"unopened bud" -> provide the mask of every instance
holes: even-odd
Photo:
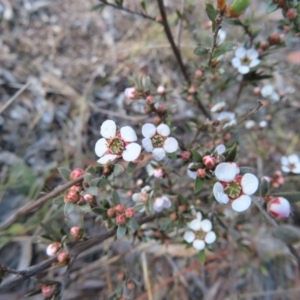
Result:
[[[85,200],[83,196],[80,195],[79,199],[76,204],[78,205],[82,205],[85,204]]]
[[[142,186],[143,184],[143,180],[142,179],[138,179],[136,182],[137,187],[138,186]]]
[[[135,214],[135,210],[132,208],[127,208],[125,211],[125,217],[128,219],[132,218]]]
[[[103,167],[103,171],[102,171],[104,176],[106,177],[110,175],[113,171],[113,166],[109,164],[107,164]]]
[[[126,283],[127,288],[129,291],[133,291],[135,288],[135,284],[132,280],[128,280]]]
[[[146,105],[145,104],[143,108],[145,113],[147,114],[151,114],[153,112],[153,108],[147,104]]]
[[[123,281],[125,278],[125,273],[124,272],[120,272],[117,274],[117,278],[119,281]]]
[[[80,239],[82,236],[82,229],[80,227],[76,226],[75,226],[71,228],[70,231],[71,236],[75,238],[76,239]]]
[[[272,34],[269,36],[269,41],[270,45],[276,45],[280,43],[280,34],[276,32]]]
[[[85,201],[89,203],[93,203],[94,201],[94,196],[90,194],[86,194],[83,196]]]
[[[179,211],[184,212],[186,210],[187,206],[185,205],[179,205],[178,208]]]
[[[262,90],[258,87],[256,87],[253,89],[253,93],[256,95],[260,95],[261,91]]]
[[[267,205],[267,209],[270,215],[276,219],[280,220],[289,217],[289,216],[291,212],[291,208],[290,204],[288,200],[282,197],[275,197],[269,201]]]
[[[153,176],[156,178],[161,178],[164,174],[164,170],[161,168],[155,168],[153,172]]]
[[[201,178],[205,178],[206,174],[206,170],[205,169],[201,169],[201,168],[197,170],[197,176]]]
[[[297,10],[293,8],[290,8],[286,13],[286,15],[287,19],[292,20],[296,18],[297,16]]]
[[[153,119],[153,123],[156,125],[159,125],[162,121],[160,117],[159,116],[155,116]]]
[[[165,87],[163,86],[158,86],[157,91],[158,94],[160,95],[164,95],[165,93]]]
[[[71,190],[70,189],[64,197],[64,202],[67,203],[76,203],[79,199],[80,195],[75,191]]]
[[[250,0],[234,0],[234,2],[229,6],[227,10],[227,14],[232,18],[236,18],[242,15],[246,10],[250,4]]]
[[[192,86],[189,87],[188,92],[190,94],[195,94],[197,92],[196,87],[192,85]]]
[[[183,151],[181,154],[181,158],[185,161],[189,160],[191,156],[191,153],[188,151]]]
[[[154,104],[155,102],[153,96],[149,95],[148,97],[147,95],[146,102],[149,106],[150,105]]]
[[[119,225],[123,225],[127,222],[126,218],[124,214],[121,214],[117,216],[116,219],[116,223]]]
[[[117,214],[120,214],[124,213],[125,210],[125,206],[123,204],[119,204],[115,206],[115,210]]]
[[[57,294],[57,290],[56,285],[48,285],[44,284],[41,289],[43,297],[50,298],[51,298]]]
[[[124,92],[126,98],[128,98],[132,100],[134,100],[136,95],[136,89],[134,88],[126,88]]]
[[[107,210],[107,215],[110,219],[111,218],[116,216],[116,211],[114,207],[110,208]]]
[[[163,20],[162,16],[161,15],[157,15],[159,16],[156,16],[156,22],[162,22]]]
[[[49,245],[48,246],[46,250],[46,254],[49,256],[54,256],[58,253],[62,246],[60,242],[55,242]]]
[[[178,217],[176,213],[174,212],[170,214],[170,220],[175,221],[179,218]]]
[[[160,116],[162,116],[166,114],[166,109],[164,105],[160,104],[157,108],[157,114]]]
[[[68,264],[70,260],[70,256],[69,254],[65,252],[61,252],[61,254],[60,252],[57,258],[59,263],[59,264],[66,265]]]
[[[196,70],[194,75],[196,79],[201,79],[203,75],[203,72],[199,69],[197,70]]]
[[[85,172],[83,169],[77,168],[73,170],[70,174],[70,180],[73,180],[79,178],[83,176]]]
[[[207,155],[203,157],[202,161],[205,166],[207,169],[211,169],[214,168],[214,167],[216,163],[215,158],[210,155]]]

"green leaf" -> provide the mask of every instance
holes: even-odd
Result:
[[[290,192],[281,192],[273,193],[269,196],[278,197],[283,197],[287,199],[291,203],[295,203],[300,202],[300,192],[294,191]]]
[[[193,52],[195,55],[200,56],[206,55],[209,54],[209,49],[201,46],[199,46],[195,48]]]
[[[132,219],[129,219],[126,225],[136,231],[139,230],[140,226],[139,225],[135,219],[131,218]]]
[[[225,162],[234,162],[235,158],[237,154],[237,144],[234,144],[231,148],[227,149],[225,153],[223,154],[225,158]]]
[[[276,9],[277,11],[278,5],[279,4],[273,3],[271,4],[267,7],[267,11],[265,12],[270,13],[271,13],[275,11]]]
[[[240,175],[243,175],[247,173],[254,173],[254,169],[249,167],[240,167]]]
[[[233,42],[224,42],[222,43],[214,50],[213,55],[214,58],[218,57],[229,51],[232,51],[234,46],[237,45]]]
[[[190,150],[191,154],[192,153],[193,162],[202,162],[202,157],[199,153],[198,151],[191,149]]]
[[[206,7],[206,11],[207,15],[211,21],[214,21],[216,18],[218,14],[218,12],[214,7],[212,3],[207,2],[206,4],[205,2]]]
[[[62,195],[57,197],[53,200],[53,202],[54,204],[59,205],[63,204],[64,202],[64,196]]]
[[[151,80],[149,76],[147,76],[145,81],[144,88],[145,90],[149,91],[151,87]]]
[[[260,195],[261,197],[265,197],[267,194],[270,188],[270,182],[264,178],[262,178],[260,184]]]
[[[227,18],[223,21],[226,23],[230,25],[237,26],[243,26],[243,24],[239,19],[235,19]]]
[[[129,162],[129,163],[126,170],[127,173],[132,173],[134,171],[137,166],[138,165],[132,162]]]
[[[64,209],[64,213],[66,217],[71,214],[74,210],[76,206],[76,204],[72,203],[65,203]]]
[[[116,190],[113,190],[112,193],[112,203],[115,205],[119,204],[120,202],[119,196]]]
[[[140,4],[142,8],[142,9],[146,11],[146,5],[145,1],[141,1]]]
[[[93,179],[93,175],[91,173],[87,173],[87,171],[84,175],[84,183],[86,183],[90,184]]]
[[[68,181],[70,180],[70,176],[71,170],[67,169],[68,168],[60,167],[62,168],[58,168],[58,170],[60,174],[64,179]]]
[[[126,233],[127,229],[128,228],[124,225],[120,225],[119,227],[118,225],[117,234],[117,238],[120,239],[124,237]]]
[[[107,209],[100,207],[95,207],[97,208],[93,208],[92,211],[97,214],[103,216],[101,215],[106,215],[107,213]]]
[[[230,8],[232,12],[236,15],[243,13],[248,7],[250,4],[250,0],[233,0],[235,1],[231,4]]]
[[[135,211],[138,212],[146,205],[143,203],[139,203],[135,205],[134,208]]]
[[[90,205],[87,203],[82,204],[84,205],[79,205],[79,208],[83,211],[87,213],[91,212],[92,211]]]
[[[98,177],[100,178],[95,178],[91,180],[91,186],[93,186],[97,187],[101,186],[101,185],[103,181],[107,181],[105,177]]]
[[[85,188],[85,192],[88,194],[90,194],[94,196],[97,196],[98,194],[98,188],[95,186],[89,186],[91,187]]]
[[[203,185],[204,181],[199,177],[197,176],[195,180],[194,187],[194,192],[196,193],[200,192],[203,187]]]
[[[292,225],[284,224],[286,225],[281,225],[275,228],[273,232],[273,236],[281,240],[287,244],[289,245],[300,241],[300,231],[298,227]]]
[[[38,289],[33,291],[25,295],[25,297],[31,297],[42,293],[42,292],[41,288]]]
[[[202,264],[205,264],[206,257],[205,253],[205,249],[204,249],[200,251],[199,252],[199,259]]]
[[[124,167],[118,164],[115,164],[113,168],[113,175],[116,177],[123,173],[125,171]]]
[[[177,155],[174,151],[173,153],[168,153],[168,157],[172,159],[177,159]]]

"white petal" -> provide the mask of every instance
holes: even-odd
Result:
[[[201,212],[198,211],[196,214],[196,219],[200,221],[202,220],[202,216]]]
[[[247,56],[250,60],[254,60],[258,58],[259,56],[259,52],[256,50],[252,48],[253,49],[248,49],[246,54]]]
[[[300,174],[300,163],[298,163],[298,165],[297,163],[293,169],[292,168],[292,173],[296,174]]]
[[[105,155],[98,160],[97,162],[101,164],[105,164],[109,162],[109,161],[113,162],[118,156],[113,154],[108,154],[106,155]]]
[[[167,153],[171,153],[175,152],[178,148],[178,143],[176,139],[172,137],[170,137],[166,139],[164,143],[163,147]]]
[[[164,196],[162,197],[164,201],[163,206],[163,207],[167,209],[171,207],[171,202],[169,198]]]
[[[160,161],[164,159],[163,158],[165,157],[165,150],[162,148],[155,148],[152,152],[153,157],[156,161]]]
[[[137,140],[137,136],[134,130],[129,126],[125,126],[120,129],[120,133],[122,138],[125,142],[133,142]]]
[[[271,96],[274,91],[274,87],[271,85],[265,85],[261,90],[261,94],[263,97],[267,97]]]
[[[219,155],[224,153],[226,151],[226,147],[222,144],[221,144],[217,146],[215,150]]]
[[[100,130],[101,135],[105,138],[110,138],[108,139],[115,137],[116,133],[116,129],[117,127],[115,122],[111,120],[106,120],[106,121],[102,123]]]
[[[281,159],[281,164],[285,166],[288,166],[289,165],[289,161],[287,156],[282,156]]]
[[[220,182],[216,182],[214,185],[213,189],[213,193],[215,198],[219,203],[223,204],[227,204],[229,202],[229,198],[227,194],[224,193],[224,189],[221,183]]]
[[[150,138],[145,138],[142,140],[142,144],[145,150],[145,151],[150,152],[154,151],[153,150],[153,146],[152,142]]]
[[[140,195],[142,193],[134,193],[132,196],[132,200],[135,202],[139,202],[141,198]]]
[[[290,168],[286,166],[282,166],[281,168],[283,172],[290,173],[291,171],[291,169]]]
[[[186,242],[188,243],[192,243],[194,241],[195,237],[195,236],[194,232],[190,231],[186,231],[184,234],[184,237],[183,237]]]
[[[212,231],[211,231],[207,233],[205,237],[205,241],[207,244],[211,244],[215,242],[216,240],[216,234]]]
[[[212,106],[210,110],[212,112],[217,112],[224,108],[226,105],[227,104],[223,101],[221,102],[219,102]]]
[[[246,54],[247,54],[247,50],[243,47],[240,47],[236,49],[235,52],[235,56],[242,59],[245,58]]]
[[[235,165],[230,163],[221,163],[216,167],[215,171],[215,175],[218,180],[228,182],[232,181],[235,178],[237,170]]]
[[[159,197],[155,199],[154,204],[154,210],[157,212],[161,212],[163,209],[164,199],[161,197]]]
[[[242,65],[238,68],[238,72],[241,74],[246,74],[250,72],[250,67],[248,66]]]
[[[149,123],[147,123],[142,126],[142,135],[147,138],[150,138],[154,136],[156,132],[156,128],[153,124]]]
[[[231,61],[233,67],[235,68],[239,68],[241,66],[241,62],[240,58],[236,57],[234,57]]]
[[[259,59],[255,59],[251,61],[249,65],[250,68],[253,68],[260,64],[261,61]]]
[[[195,219],[191,221],[188,226],[193,230],[196,231],[200,230],[201,226],[201,221],[197,219]]]
[[[204,249],[205,247],[205,242],[202,240],[194,240],[193,242],[193,246],[195,249],[199,251]]]
[[[248,174],[243,175],[241,182],[241,184],[243,192],[244,193],[247,195],[251,195],[255,193],[256,192],[258,188],[259,182],[258,178],[254,175],[250,173],[246,173]]]
[[[135,143],[131,143],[129,144],[128,144],[123,152],[122,156],[124,160],[129,162],[132,161],[136,160],[139,156],[141,151],[141,146],[139,144]]]
[[[275,92],[271,94],[270,99],[272,102],[278,102],[280,99],[280,95],[276,92]]]
[[[298,155],[294,154],[288,156],[288,160],[290,164],[297,164],[299,161],[299,159]]]
[[[212,224],[210,220],[206,219],[201,222],[201,227],[202,231],[207,232],[211,231],[212,227]]]
[[[146,193],[151,190],[151,187],[147,185],[148,186],[146,186],[141,189],[141,193],[142,192]]]
[[[237,212],[241,212],[246,210],[250,207],[251,203],[251,199],[250,196],[246,195],[243,195],[233,201],[231,205],[233,210]]]
[[[157,132],[158,133],[163,136],[169,136],[170,134],[170,129],[168,125],[164,124],[160,124],[157,128],[156,130]]]
[[[98,140],[95,145],[95,152],[98,157],[102,157],[108,149],[107,144],[107,142],[105,138],[102,138]]]
[[[192,171],[188,169],[187,168],[187,173],[188,177],[190,177],[192,179],[196,179],[197,175],[197,172],[196,171]]]

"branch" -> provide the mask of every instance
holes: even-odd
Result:
[[[215,23],[216,25],[213,37],[213,41],[212,50],[211,48],[208,64],[208,66],[211,67],[212,63],[213,55],[214,51],[217,47],[218,46],[217,43],[218,35],[219,31],[222,27],[223,15],[222,16],[220,12],[216,19]]]
[[[115,9],[119,10],[135,15],[137,15],[145,19],[148,19],[154,22],[157,22],[156,18],[145,14],[140,12],[133,11],[129,9],[125,8],[122,6],[121,6],[106,2],[106,0],[99,0],[99,2],[100,2],[107,6],[113,7]]]
[[[45,203],[50,199],[55,197],[77,183],[83,180],[83,175],[82,177],[78,178],[67,183],[59,186],[49,193],[35,201],[25,205],[22,207],[10,217],[6,220],[1,223],[0,226],[0,231],[2,231],[11,225],[21,217],[27,214],[37,208],[41,206]]]

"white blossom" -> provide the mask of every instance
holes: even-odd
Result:
[[[243,47],[240,47],[235,50],[235,56],[231,61],[233,66],[237,69],[240,74],[245,74],[249,73],[251,68],[254,68],[260,64],[260,59],[258,59],[259,55],[258,51],[252,48],[251,49],[247,49]]]
[[[292,155],[281,157],[281,164],[282,164],[281,168],[283,172],[289,173],[300,174],[300,161],[299,156],[295,154],[290,154]]]
[[[178,148],[178,143],[176,139],[172,137],[169,137],[171,131],[170,130],[169,126],[165,124],[161,124],[157,127],[149,123],[147,123],[142,126],[142,133],[145,138],[141,141],[146,152],[152,152],[153,158],[158,161],[163,160],[167,153],[171,153],[175,152]]]
[[[238,165],[232,162],[233,163],[222,163],[217,166],[215,170],[215,176],[219,181],[214,184],[213,191],[214,196],[217,201],[222,204],[226,204],[230,202],[232,209],[238,212],[245,211],[250,207],[251,203],[251,199],[250,195],[254,194],[258,188],[259,182],[256,176],[250,173],[246,173],[245,175],[238,175],[240,171]]]
[[[290,204],[288,200],[282,197],[276,197],[274,198],[268,202],[267,207],[267,211],[268,211],[270,215],[279,220],[287,218],[290,214],[291,212],[291,208]]]
[[[98,163],[105,164],[118,158],[122,158],[126,161],[132,161],[136,160],[139,156],[141,151],[141,147],[138,143],[134,143],[137,139],[136,133],[131,127],[127,126],[123,127],[118,130],[115,122],[111,120],[107,120],[101,125],[100,132],[103,137],[96,142],[95,149],[95,153],[99,158]]]
[[[261,88],[261,95],[265,98],[269,99],[272,102],[278,102],[280,99],[280,95],[277,93],[272,85],[266,85]]]
[[[236,117],[235,113],[231,112],[223,111],[218,115],[217,120],[222,121],[227,121],[224,124],[223,128],[227,128],[225,127],[236,125],[237,121],[236,122]]]
[[[154,202],[153,207],[156,212],[160,212],[165,209],[169,209],[171,206],[171,201],[168,197],[164,196],[160,197],[157,197]]]
[[[218,112],[222,110],[226,105],[227,104],[223,101],[221,102],[219,102],[213,105],[210,110],[212,112]]]

